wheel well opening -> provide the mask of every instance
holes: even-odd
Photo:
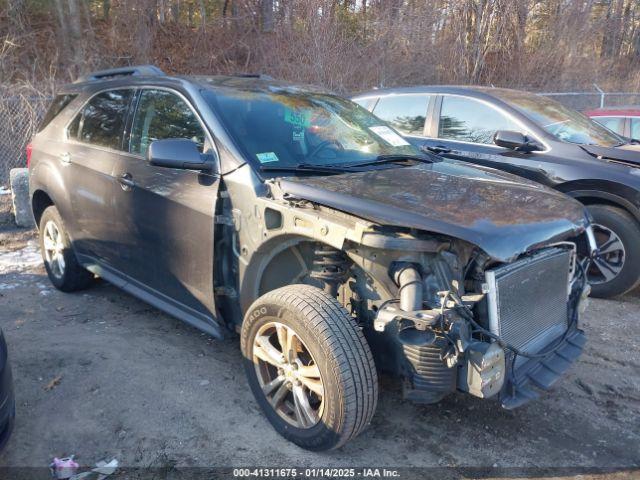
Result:
[[[578,197],[577,200],[579,200],[582,204],[586,206],[603,205],[608,206],[619,209],[626,213],[634,220],[640,225],[640,218],[627,208],[625,206],[618,203],[612,200],[594,197]]]
[[[32,201],[32,210],[36,225],[38,228],[40,221],[41,217],[45,209],[50,206],[55,204],[50,198],[43,190],[38,190],[33,194]]]
[[[259,297],[272,290],[295,283],[303,283],[310,270],[313,242],[300,239],[292,243],[286,248],[271,253],[259,275],[257,285],[258,289],[257,293]]]
[[[586,196],[575,196],[574,198],[579,201],[586,206],[600,205],[604,205],[616,208],[622,210],[628,214],[640,224],[640,217],[638,211],[633,211],[626,205],[620,202],[606,198],[594,196],[584,195]]]
[[[587,206],[592,205],[600,204],[607,205],[619,208],[626,210],[624,207],[617,203],[606,199],[594,197],[577,197],[577,199],[583,204]]]
[[[265,244],[261,250],[255,254],[243,274],[244,279],[241,283],[240,296],[240,305],[243,312],[259,297],[273,290],[292,284],[306,284],[324,289],[325,283],[312,275],[314,268],[314,259],[317,259],[316,251],[320,244],[315,239],[299,236],[283,236],[270,239],[269,244]]]

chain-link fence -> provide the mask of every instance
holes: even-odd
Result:
[[[605,107],[612,107],[636,105],[640,105],[640,93],[620,92],[597,92],[564,92],[542,93],[539,95],[548,96],[573,109],[584,112],[585,111]]]
[[[0,186],[9,184],[9,171],[13,168],[26,166],[26,146],[37,131],[37,128],[49,105],[52,98],[44,96],[10,96],[0,97]]]

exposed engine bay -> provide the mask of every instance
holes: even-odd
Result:
[[[243,281],[239,287],[241,308],[270,289],[297,283],[314,285],[335,296],[359,323],[372,350],[378,369],[401,378],[405,397],[416,402],[433,404],[457,389],[482,398],[499,398],[504,408],[515,408],[538,396],[536,389],[548,389],[581,353],[586,338],[578,326],[580,311],[585,308],[590,289],[585,275],[591,249],[588,220],[554,241],[541,241],[512,258],[497,258],[469,241],[409,227],[384,226],[283,192],[273,183],[267,196],[257,198],[258,205],[233,207],[234,236],[226,241],[233,245],[239,263],[228,270]],[[253,218],[244,218],[242,212],[252,212]],[[243,198],[236,191],[228,197]]]
[[[457,389],[482,398],[499,396],[504,408],[514,408],[537,396],[531,385],[545,389],[550,387],[580,354],[585,341],[584,335],[577,327],[580,310],[584,308],[589,291],[585,273],[586,260],[577,258],[576,245],[567,242],[528,253],[512,263],[493,265],[480,255],[474,255],[464,264],[450,250],[420,254],[414,261],[394,260],[389,265],[390,276],[397,288],[395,297],[379,302],[365,301],[358,315],[372,321],[373,325],[365,325],[365,331],[374,351],[382,357],[381,367],[403,377],[405,397],[414,401],[432,404]],[[356,284],[359,299],[366,296],[367,286]]]

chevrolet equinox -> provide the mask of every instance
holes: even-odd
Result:
[[[151,65],[95,72],[60,90],[28,151],[32,205],[47,275],[57,288],[68,293],[89,286],[97,276],[218,338],[239,336],[248,384],[268,420],[281,435],[306,449],[323,450],[339,447],[362,431],[375,413],[378,393],[378,370],[399,378],[406,399],[431,405],[457,391],[494,400],[510,410],[536,397],[540,389],[548,389],[580,355],[586,339],[578,324],[590,290],[585,279],[594,242],[588,215],[580,203],[554,190],[510,174],[421,152],[361,106],[318,88],[294,85],[259,76],[170,77]]]

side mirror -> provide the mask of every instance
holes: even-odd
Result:
[[[151,165],[162,167],[181,169],[197,170],[211,172],[214,168],[214,163],[211,158],[211,155],[201,154],[196,143],[188,139],[164,139],[152,141],[147,151],[147,159]]]
[[[529,140],[526,136],[519,132],[506,130],[500,130],[495,133],[493,140],[495,145],[517,151],[530,152],[543,149],[540,145],[535,142]]]

